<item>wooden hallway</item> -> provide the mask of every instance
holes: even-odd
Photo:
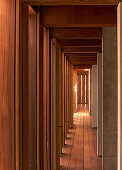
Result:
[[[79,111],[76,113],[74,113],[74,117],[73,120],[74,124],[74,128],[72,130],[71,128],[67,138],[65,146],[62,150],[62,154],[60,158],[60,166],[61,164],[60,170],[102,170],[102,158],[97,156],[97,129],[93,129],[92,127],[91,118],[93,117],[89,116],[88,105],[80,105],[79,107]]]

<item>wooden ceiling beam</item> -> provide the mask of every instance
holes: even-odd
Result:
[[[61,39],[63,40],[59,39],[61,40],[57,40],[59,44],[59,45],[61,48],[66,47],[102,47],[102,39],[100,40],[92,39],[86,40],[88,39],[76,39],[78,40],[74,39],[73,40],[71,39]]]
[[[65,47],[67,48],[62,48],[62,52],[67,53],[101,53],[102,52],[102,48],[100,47]]]
[[[117,6],[103,5],[97,5],[89,6],[91,5],[84,6],[86,5],[83,5],[79,6],[41,6],[40,9],[40,22],[41,26],[50,27],[101,27],[116,26],[117,24]]]
[[[84,65],[80,64],[82,65],[73,65],[73,69],[88,69],[92,68],[92,65],[89,64],[88,66],[88,64]]]
[[[97,61],[97,57],[93,57],[87,58],[89,57],[76,58],[71,58],[67,57],[68,60],[73,62],[74,61]]]
[[[65,56],[69,58],[76,58],[87,57],[91,58],[92,57],[97,57],[97,53],[65,53]]]
[[[87,65],[88,64],[93,65],[97,64],[97,60],[93,61],[71,61],[70,60],[71,64],[76,65],[83,65],[83,64]]]
[[[101,39],[102,37],[102,28],[98,27],[100,28],[94,27],[82,27],[80,28],[50,28],[50,34],[51,38],[64,39]]]
[[[70,0],[20,0],[20,2],[24,2],[28,3],[32,5],[113,5],[117,4],[116,5],[118,4],[120,0],[86,0],[88,1],[84,0],[76,0],[78,1]]]

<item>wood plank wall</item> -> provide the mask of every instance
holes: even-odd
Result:
[[[15,93],[15,87],[14,83],[15,79],[15,59],[16,53],[15,55],[16,49],[16,43],[15,45],[16,39],[16,32],[15,27],[16,29],[15,20],[15,8],[16,10],[15,3],[17,1],[13,0],[10,1],[8,0],[4,1],[0,1],[0,55],[0,85],[0,91],[1,89],[0,98],[0,148],[0,169],[5,170],[9,169],[10,170],[14,170],[16,165],[15,156],[16,147],[15,144]]]
[[[28,112],[28,129],[29,127],[28,134],[28,164],[29,170],[36,170],[37,168],[37,164],[36,160],[37,156],[37,141],[36,137],[37,125],[37,91],[36,93],[37,87],[37,76],[36,78],[37,72],[37,59],[36,52],[37,54],[36,45],[36,31],[37,33],[36,26],[36,13],[29,5],[29,12],[28,16],[29,24],[29,39],[28,46],[29,44],[28,51],[28,72],[28,107],[29,105]]]

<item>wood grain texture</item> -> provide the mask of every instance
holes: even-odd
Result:
[[[76,54],[72,53],[65,53],[65,56],[68,58],[80,58],[85,57],[83,58],[88,57],[90,58],[91,57],[97,57],[97,54],[95,53],[74,53]]]
[[[21,2],[26,2],[32,5],[115,5],[116,3],[116,5],[121,1],[119,0],[86,0],[88,1],[84,0],[80,1],[80,0],[75,1],[73,0],[56,0],[58,1],[52,0],[40,0],[42,1],[38,0],[21,0]]]
[[[95,60],[85,60],[87,61],[81,60],[71,60],[71,64],[76,65],[81,65],[85,64],[86,66],[86,64],[95,65],[97,64],[97,61]]]
[[[59,39],[56,41],[58,41],[61,48],[66,47],[102,47],[102,40],[90,39]]]
[[[15,4],[16,0],[11,0],[11,2],[8,0],[4,1],[0,1],[0,55],[1,53],[0,62],[0,91],[1,89],[0,98],[0,148],[0,169],[2,170],[6,170],[11,169],[9,170],[14,170],[16,165],[15,162],[16,161],[15,154],[16,150],[15,141],[15,93],[15,83],[14,85],[15,77],[15,55],[16,57],[15,51],[16,43],[15,45],[16,39],[15,34],[16,36],[15,27],[16,27],[15,22],[15,11],[16,7]]]
[[[104,5],[92,6],[89,5],[85,6],[45,6],[41,6],[40,9],[41,12],[40,17],[40,22],[41,26],[52,27],[103,27],[116,26],[117,24],[117,7],[115,6]]]
[[[66,57],[65,55],[64,62],[64,81],[65,85],[64,86],[65,92],[64,90],[65,96],[64,94],[65,102],[65,107],[64,105],[65,109],[65,140],[67,136],[67,77],[66,79],[67,75],[67,62]]]
[[[23,170],[29,170],[29,162],[28,164],[29,156],[29,145],[28,147],[29,141],[28,143],[29,137],[29,101],[28,92],[29,94],[28,87],[28,75],[29,63],[28,47],[29,35],[28,31],[29,25],[28,27],[29,22],[28,18],[29,12],[29,6],[27,5],[23,5],[22,8],[22,166]]]
[[[56,121],[57,123],[56,107],[56,39],[51,39],[51,169],[55,169],[56,170],[56,161],[57,157],[56,159],[57,151],[56,145],[57,141],[57,125]]]
[[[99,53],[97,52],[101,53],[102,52],[102,48],[100,47],[64,47],[66,48],[62,48],[62,52],[67,53]]]
[[[85,64],[87,65],[73,65],[73,69],[91,69],[92,67],[92,65]]]
[[[96,129],[92,129],[91,118],[89,115],[88,108],[88,106],[86,105],[78,105],[78,109],[79,109],[77,113],[74,113],[73,124],[74,122],[74,128],[72,129],[70,129],[70,133],[68,135],[68,139],[66,140],[66,144],[63,149],[63,155],[60,159],[60,170],[84,170],[102,170],[102,158],[97,156],[97,131]]]
[[[61,71],[62,75],[61,73],[62,77],[61,81],[62,85],[62,89],[61,87],[62,91],[61,95],[62,99],[62,104],[61,102],[62,106],[62,127],[63,125],[62,130],[62,147],[64,147],[65,141],[65,63],[64,59],[65,61],[64,53],[62,53],[61,57],[62,61],[62,65],[61,63],[62,69]]]
[[[73,28],[69,28],[65,27],[67,28],[63,27],[65,28],[50,28],[50,34],[52,38],[63,39],[101,39],[102,37],[102,28],[98,27],[99,28],[95,27],[89,27]]]
[[[20,8],[19,4],[19,0],[16,0],[16,52],[15,63],[16,61],[15,68],[15,105],[16,121],[16,170],[19,170],[20,168],[20,121],[19,123],[20,119],[19,120],[20,116],[20,91],[19,93],[20,87],[20,65],[19,50],[20,41],[19,38],[19,32],[20,30],[19,25],[20,27],[19,22],[20,12],[19,8]]]
[[[37,66],[36,68],[37,63],[37,59],[36,52],[37,54],[37,49],[36,42],[37,44],[37,39],[36,34],[37,36],[36,19],[36,13],[30,6],[29,9],[29,46],[28,51],[29,49],[28,58],[29,56],[28,63],[28,89],[29,95],[28,93],[29,103],[29,113],[28,118],[29,124],[28,128],[29,128],[28,148],[29,150],[28,154],[29,158],[28,163],[29,170],[36,170],[37,168],[37,139],[36,135],[37,129],[37,90],[36,92],[37,88]]]

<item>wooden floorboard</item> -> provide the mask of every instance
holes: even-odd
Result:
[[[78,112],[76,113],[74,113],[73,124],[74,122],[74,128],[69,130],[69,132],[67,136],[67,140],[65,142],[65,146],[62,150],[62,155],[60,159],[60,170],[102,170],[102,158],[97,156],[97,129],[93,129],[92,126],[92,118],[93,117],[89,116],[88,107],[87,105],[79,105],[78,108]]]

